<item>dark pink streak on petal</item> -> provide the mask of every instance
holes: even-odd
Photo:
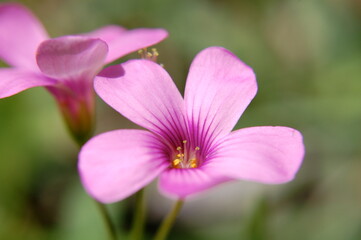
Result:
[[[292,180],[297,172],[302,162],[304,155],[304,148],[302,136],[297,130],[286,127],[256,127],[241,129],[233,132],[220,143],[214,155],[206,164],[219,171],[219,173],[234,178],[259,182],[273,184],[283,183]]]
[[[218,47],[210,47],[199,53],[193,61],[188,76],[186,85],[185,96],[186,108],[192,134],[195,136],[197,144],[205,146],[204,148],[209,148],[216,138],[224,136],[230,132],[237,122],[241,115],[255,95],[257,90],[257,85],[253,71],[233,54],[224,48]]]
[[[124,75],[118,78],[107,78],[97,77],[95,81],[95,87],[96,91],[101,98],[120,113],[135,123],[152,131],[162,136],[171,144],[177,146],[181,140],[186,138],[186,129],[184,115],[184,102],[179,92],[174,83],[168,74],[162,67],[155,63],[147,60],[131,60],[121,65],[124,70]]]

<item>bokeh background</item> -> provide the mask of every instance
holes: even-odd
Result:
[[[302,166],[295,180],[285,185],[269,186],[246,182],[227,183],[187,201],[168,239],[203,239],[212,240],[225,239],[264,240],[302,239],[315,240],[361,240],[361,2],[357,0],[194,0],[35,0],[18,1],[31,9],[43,23],[52,37],[90,31],[108,24],[118,24],[128,28],[147,27],[159,27],[168,29],[170,37],[156,46],[160,53],[159,62],[163,63],[182,92],[191,60],[201,50],[209,46],[218,45],[229,49],[254,69],[259,86],[258,94],[240,120],[236,128],[261,125],[281,125],[296,128],[303,133],[307,152]],[[34,88],[12,97],[0,100],[0,239],[89,239],[108,239],[100,215],[94,203],[82,189],[75,169],[78,149],[67,133],[52,97],[42,88]],[[146,237],[152,236],[161,219],[172,205],[172,201],[161,196],[153,183],[146,191],[148,212]],[[97,114],[97,133],[119,128],[136,127],[98,99]],[[108,206],[123,240],[130,225],[134,202],[132,198]],[[120,60],[120,62],[139,56],[132,54]]]

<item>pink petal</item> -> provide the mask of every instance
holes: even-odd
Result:
[[[110,132],[104,133],[93,138],[84,145],[80,152],[78,165],[82,183],[89,194],[100,202],[106,203],[110,203],[121,200],[131,195],[149,183],[169,166],[163,151],[161,144],[156,136],[146,131],[140,130],[118,130]]]
[[[108,26],[87,34],[88,36],[97,37],[103,40],[108,44],[109,48],[109,52],[106,59],[106,63],[109,63],[132,52],[136,51],[140,49],[148,47],[158,43],[167,37],[168,35],[167,31],[163,29],[149,29],[143,28],[128,30],[118,26]]]
[[[19,70],[14,68],[8,69],[10,68],[0,68],[0,98],[8,97],[27,89],[38,86],[50,86],[56,84],[56,81],[52,79],[46,77],[41,74],[36,73],[32,71],[23,70]]]
[[[124,71],[124,75],[118,78],[109,78],[97,77],[95,80],[95,90],[101,98],[116,110],[135,123],[152,131],[166,138],[171,144],[174,139],[180,140],[184,139],[184,130],[186,129],[184,119],[184,103],[182,98],[174,83],[166,71],[162,67],[155,63],[147,60],[131,60],[121,65]]]
[[[42,25],[34,15],[27,9],[20,4],[12,3],[5,3],[0,5],[0,58],[10,65],[13,66],[26,68],[36,70],[38,69],[36,65],[35,56],[36,50],[39,44],[44,40],[48,38],[47,34]]]
[[[108,78],[117,78],[122,76],[123,74],[124,76],[124,70],[122,66],[120,65],[111,65],[99,72],[97,76]]]
[[[187,169],[170,169],[163,172],[160,176],[158,187],[163,194],[172,198],[178,198],[183,199],[188,196],[204,191],[219,184],[231,179],[222,175],[218,174],[210,168],[205,167],[201,168]]]
[[[53,78],[65,80],[78,81],[92,79],[99,71],[102,67],[108,50],[106,43],[101,40],[86,37],[74,36],[66,36],[45,41],[39,46],[36,58],[39,67],[42,72],[48,76]]]
[[[247,180],[271,184],[283,183],[292,180],[297,172],[300,166],[304,156],[304,148],[302,136],[297,130],[285,127],[266,127],[256,127],[241,129],[231,133],[219,146],[217,154],[207,165],[230,177],[234,178]]]
[[[199,138],[195,140],[200,145],[205,144],[218,136],[223,136],[229,133],[233,128],[248,105],[255,95],[257,90],[257,85],[254,73],[251,68],[246,65],[230,52],[224,48],[218,47],[210,47],[200,52],[192,62],[187,80],[185,92],[185,98],[187,113],[191,123],[191,132]]]
[[[86,36],[87,36],[95,38],[99,38],[106,42],[106,43],[111,42],[115,40],[120,36],[124,34],[124,33],[128,30],[124,28],[116,25],[109,25],[88,33],[83,34]]]

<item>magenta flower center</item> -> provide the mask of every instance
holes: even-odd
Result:
[[[183,145],[184,146],[179,146],[175,149],[171,163],[171,167],[176,168],[180,168],[184,169],[191,168],[197,168],[200,164],[201,163],[200,148],[199,146],[192,147],[192,144],[188,143],[187,139],[182,141]]]

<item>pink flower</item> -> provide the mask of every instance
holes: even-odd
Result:
[[[103,66],[129,53],[155,44],[167,37],[167,32],[162,29],[139,29],[129,30],[116,26],[107,26],[93,32],[76,36],[66,36],[53,39],[49,38],[42,25],[32,13],[21,5],[12,3],[0,4],[0,58],[13,68],[0,68],[0,98],[8,97],[31,87],[44,86],[54,95],[70,129],[76,138],[87,138],[92,127],[94,105],[93,79]]]
[[[159,191],[170,197],[184,198],[207,189],[220,183],[236,179],[247,180],[271,184],[283,183],[293,179],[301,164],[304,154],[302,135],[296,130],[286,127],[274,127],[268,126],[247,128],[231,131],[257,91],[257,85],[253,71],[229,51],[220,47],[210,47],[199,53],[194,60],[190,68],[183,99],[172,80],[165,70],[156,63],[146,60],[131,60],[122,64],[125,74],[117,78],[98,77],[95,81],[95,90],[104,101],[130,120],[149,130],[117,130],[101,134],[88,141],[83,147],[79,156],[79,169],[83,185],[89,194],[101,202],[109,203],[126,198],[145,186],[159,175]]]

